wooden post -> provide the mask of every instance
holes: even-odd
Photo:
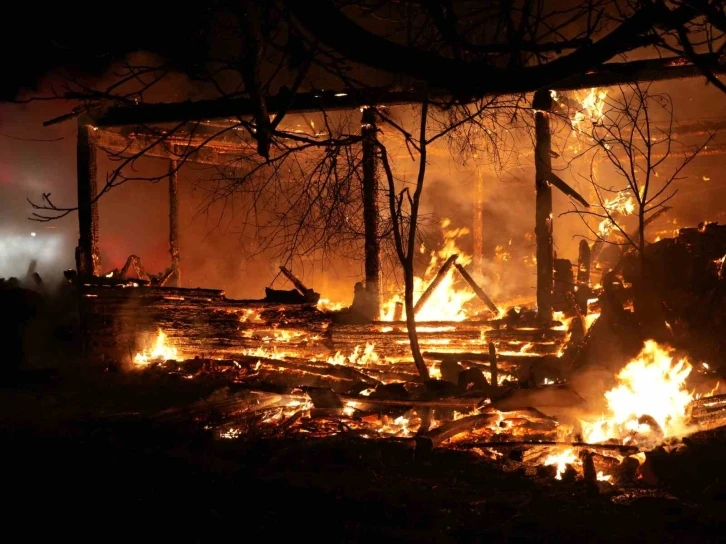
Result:
[[[578,286],[589,286],[590,279],[591,259],[591,255],[590,248],[586,240],[581,240],[579,244],[578,269],[577,280]]]
[[[369,307],[372,315],[366,317],[373,319],[379,319],[381,301],[380,296],[380,248],[378,230],[380,215],[378,199],[378,183],[376,149],[376,119],[375,110],[371,107],[365,107],[362,112],[361,131],[363,137],[362,144],[362,167],[363,181],[362,185],[365,250],[365,285],[369,300]]]
[[[483,274],[484,258],[483,259],[484,245],[483,223],[484,219],[483,207],[484,197],[484,187],[483,176],[481,168],[477,168],[477,179],[475,196],[474,201],[474,216],[472,232],[473,240],[473,261],[474,269],[478,274]]]
[[[175,160],[170,160],[169,167],[169,249],[171,257],[171,267],[174,278],[174,287],[181,287],[179,243],[178,204],[178,162]]]
[[[79,229],[79,238],[76,250],[76,265],[79,278],[88,278],[101,275],[101,267],[98,245],[98,205],[96,200],[97,196],[97,166],[96,147],[93,140],[94,127],[89,124],[87,119],[81,117],[78,121],[77,144],[77,197]]]
[[[535,135],[536,139],[535,154],[536,212],[535,232],[536,236],[537,278],[537,299],[538,317],[540,321],[548,322],[552,320],[553,310],[553,272],[554,258],[552,212],[552,190],[547,180],[551,171],[551,136],[549,124],[549,113],[552,107],[553,101],[549,90],[540,90],[535,93],[533,103],[535,111]]]

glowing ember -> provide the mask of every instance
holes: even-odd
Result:
[[[176,348],[171,347],[166,345],[167,335],[160,330],[159,331],[155,343],[152,349],[137,353],[134,358],[134,364],[141,366],[147,365],[153,362],[163,362],[169,360],[177,360],[179,356]]]
[[[569,448],[559,453],[549,455],[544,462],[544,466],[556,465],[557,472],[555,477],[558,481],[562,479],[562,475],[565,471],[568,465],[572,465],[578,459],[573,449]]]
[[[622,369],[616,377],[619,384],[605,394],[610,413],[597,423],[582,422],[584,439],[588,442],[595,443],[611,439],[627,442],[636,434],[666,438],[683,434],[688,432],[686,421],[686,408],[694,398],[693,394],[687,391],[685,382],[692,369],[691,365],[685,358],[674,363],[671,349],[659,345],[654,341],[648,340],[639,355]]]
[[[453,266],[446,274],[424,306],[419,311],[416,317],[417,321],[462,321],[468,317],[463,306],[476,295],[467,286],[460,289],[455,285],[457,280]],[[441,224],[444,238],[444,246],[439,250],[431,252],[429,263],[423,277],[414,277],[414,290],[420,297],[437,274],[441,267],[451,255],[458,255],[457,263],[465,267],[472,262],[472,258],[457,246],[457,241],[470,232],[468,228],[448,229],[451,223],[450,219],[444,219]],[[395,313],[396,303],[402,301],[402,296],[396,295],[383,305],[380,320],[385,321],[392,321]],[[405,320],[405,307],[401,318]]]
[[[258,311],[253,309],[247,309],[242,312],[240,319],[241,322],[257,322],[262,321],[261,317]]]
[[[343,303],[337,302],[333,302],[328,299],[322,299],[322,298],[318,301],[317,308],[322,311],[339,311],[348,306]]]
[[[604,481],[608,482],[612,479],[612,475],[605,475],[602,471],[598,471],[596,475],[596,479],[599,481]]]

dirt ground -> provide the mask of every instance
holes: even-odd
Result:
[[[5,494],[3,519],[6,529],[31,541],[43,535],[95,542],[161,539],[189,542],[286,538],[350,542],[378,540],[457,542],[536,540],[543,541],[721,542],[726,528],[726,470],[722,468],[726,450],[726,439],[709,435],[703,448],[693,444],[691,458],[675,467],[675,477],[653,489],[633,489],[610,498],[586,495],[583,484],[540,480],[518,472],[505,472],[500,466],[469,453],[441,450],[422,460],[407,444],[336,437],[312,440],[216,440],[202,429],[154,423],[148,416],[168,407],[181,406],[211,394],[210,386],[182,380],[165,379],[152,383],[118,374],[64,372],[48,383],[38,374],[0,389],[0,430],[3,446],[1,483]]]

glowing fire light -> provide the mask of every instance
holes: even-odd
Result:
[[[577,459],[573,448],[569,448],[559,453],[549,455],[544,462],[544,466],[555,465],[557,472],[555,477],[558,481],[562,479],[562,474],[566,471],[567,465],[573,465]]]
[[[334,302],[328,299],[321,299],[317,302],[317,308],[322,311],[339,311],[346,307],[346,305],[342,303],[338,302]]]
[[[632,196],[626,191],[622,191],[612,198],[604,202],[603,207],[611,217],[616,214],[627,215],[632,215],[635,211],[635,202]],[[604,239],[610,235],[616,227],[615,223],[608,217],[605,217],[598,226],[598,234]]]
[[[341,352],[337,352],[334,356],[329,357],[327,360],[328,363],[334,365],[359,364],[357,365],[377,364],[379,361],[379,357],[374,350],[375,350],[375,344],[371,343],[367,343],[365,347],[361,352],[361,346],[355,346],[353,351],[350,356],[346,357]]]
[[[159,331],[155,343],[152,349],[137,353],[134,358],[134,364],[142,366],[147,365],[154,361],[161,362],[169,360],[177,360],[179,357],[177,349],[167,345],[167,335],[160,330]]]
[[[643,417],[648,415],[660,428],[663,438],[675,436],[688,432],[686,421],[686,408],[695,396],[685,388],[685,382],[693,367],[685,358],[674,363],[671,349],[659,345],[654,341],[648,339],[639,355],[625,366],[616,376],[619,384],[605,394],[609,411],[608,415],[595,423],[582,422],[584,439],[588,442],[593,443],[601,442],[612,438],[626,442],[631,434],[651,435],[658,430],[653,429]]]
[[[459,289],[455,286],[456,280],[455,271],[452,266],[426,303],[416,315],[417,321],[464,321],[468,316],[463,306],[476,295],[468,288]],[[423,277],[414,277],[414,292],[421,296],[447,259],[452,255],[458,255],[457,263],[465,267],[472,262],[472,258],[457,246],[457,240],[471,232],[466,228],[450,229],[451,219],[443,219],[441,223],[444,239],[444,245],[440,250],[431,251],[429,263]],[[392,321],[395,313],[396,303],[402,301],[401,295],[396,295],[384,304],[381,313],[381,321]],[[405,307],[401,318],[405,320]]]

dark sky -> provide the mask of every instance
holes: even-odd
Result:
[[[178,62],[180,67],[189,67],[205,57],[210,15],[219,2],[202,2],[174,3],[157,1],[112,3],[83,1],[76,2],[52,2],[40,4],[32,2],[11,2],[12,8],[3,7],[3,30],[0,34],[0,51],[2,55],[3,76],[0,80],[0,100],[12,100],[21,89],[32,90],[44,75],[61,65],[80,74],[102,75],[113,60],[134,51],[150,51]]]

